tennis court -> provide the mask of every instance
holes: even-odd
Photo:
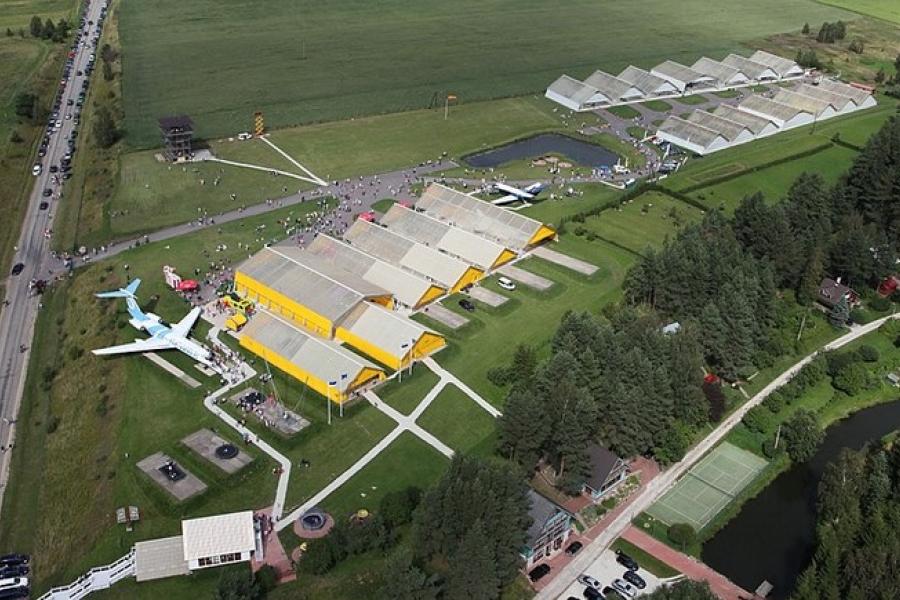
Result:
[[[667,524],[680,523],[688,523],[699,531],[754,479],[767,463],[764,459],[726,442],[719,445],[699,462],[658,501],[647,510],[648,514]]]

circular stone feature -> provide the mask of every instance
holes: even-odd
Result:
[[[302,515],[300,519],[301,527],[308,531],[317,531],[323,528],[327,521],[326,515],[317,509],[312,509]]]
[[[216,448],[215,452],[216,456],[220,459],[230,459],[234,458],[238,455],[239,451],[237,447],[230,443],[226,443]]]

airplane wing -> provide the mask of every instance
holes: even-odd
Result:
[[[203,308],[199,307],[195,307],[181,320],[176,324],[171,327],[172,332],[179,337],[186,337],[201,313]]]
[[[517,196],[524,199],[529,199],[533,198],[533,194],[526,191],[507,184],[501,183],[496,183],[495,188],[503,192]]]
[[[524,200],[516,195],[511,194],[502,197],[491,200],[491,204],[499,206],[516,202]]]
[[[137,340],[132,343],[125,344],[104,348],[93,350],[92,353],[96,355],[110,355],[139,352],[148,352],[173,348],[172,344],[164,340],[152,338],[144,340]]]

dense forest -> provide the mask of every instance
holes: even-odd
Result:
[[[813,561],[799,579],[792,600],[886,600],[900,598],[900,479],[900,444],[895,443],[892,449],[877,447],[859,452],[844,450],[838,459],[827,467],[819,484],[818,497],[817,544]]]
[[[784,198],[772,203],[758,193],[744,198],[731,219],[717,211],[709,212],[700,223],[687,227],[657,251],[650,250],[625,276],[625,305],[604,311],[603,318],[584,314],[566,314],[553,341],[551,357],[540,363],[531,349],[519,347],[512,365],[492,373],[494,381],[509,386],[499,437],[498,452],[530,471],[542,458],[556,466],[560,487],[575,492],[587,469],[586,452],[591,443],[599,443],[624,456],[651,454],[664,464],[680,459],[697,429],[720,416],[702,393],[704,368],[726,380],[737,380],[774,363],[775,359],[793,351],[795,332],[786,327],[792,307],[814,303],[823,277],[839,278],[858,289],[870,289],[894,270],[900,244],[900,118],[893,117],[868,141],[847,173],[830,189],[818,174],[799,174]],[[843,326],[852,316],[847,306],[838,306],[828,317],[835,326]],[[676,333],[663,333],[662,326],[676,322],[681,326]]]

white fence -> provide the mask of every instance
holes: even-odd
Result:
[[[93,592],[107,589],[117,582],[127,577],[133,577],[135,573],[135,550],[132,546],[131,552],[109,565],[93,568],[70,585],[54,588],[41,596],[38,600],[78,600],[87,596]]]

